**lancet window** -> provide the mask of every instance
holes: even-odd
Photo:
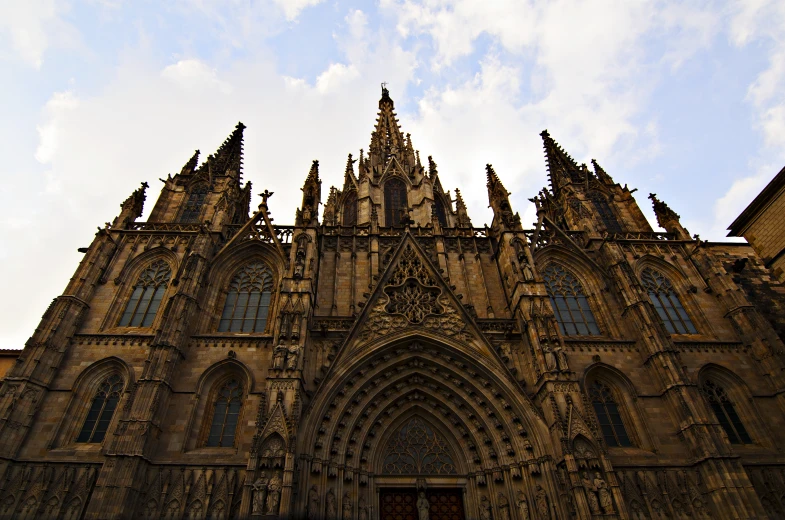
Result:
[[[389,440],[384,452],[382,470],[384,474],[416,475],[423,474],[457,474],[456,467],[445,440],[426,423],[418,417],[413,417]]]
[[[408,210],[406,186],[402,180],[395,178],[391,178],[385,182],[384,188],[385,200],[385,226],[395,226],[400,225],[403,214]]]
[[[346,197],[343,206],[343,226],[353,226],[357,224],[357,194],[355,190],[351,190]]]
[[[632,445],[624,425],[618,404],[611,389],[606,385],[598,381],[594,381],[589,386],[588,391],[591,402],[599,423],[605,442],[609,447],[628,446]]]
[[[621,227],[606,198],[600,193],[593,191],[588,194],[588,199],[590,200],[608,233],[621,233],[622,231]]]
[[[235,434],[242,405],[243,393],[243,388],[241,383],[236,379],[228,379],[218,390],[213,408],[213,412],[210,429],[206,443],[207,447],[232,447],[234,443]]]
[[[92,403],[76,441],[79,443],[99,443],[103,441],[114,412],[120,399],[123,390],[124,384],[123,380],[120,376],[115,374],[104,380],[100,385],[93,399]]]
[[[443,228],[447,226],[447,219],[446,214],[445,205],[443,201],[439,195],[435,195],[434,200],[434,210],[438,220],[440,224]]]
[[[751,444],[752,440],[742,422],[731,400],[723,387],[710,380],[704,382],[701,388],[720,424],[728,436],[729,440],[732,444]]]
[[[558,322],[563,335],[599,335],[600,331],[589,305],[588,300],[581,284],[575,276],[558,264],[550,264],[541,272]]]
[[[165,261],[157,260],[141,273],[134,287],[133,291],[119,322],[119,326],[144,327],[151,327],[171,277],[171,269]]]
[[[266,326],[272,292],[273,276],[269,267],[261,261],[256,261],[242,267],[231,282],[219,324],[219,332],[243,332],[247,333],[256,332],[264,332]]]
[[[206,185],[200,184],[192,189],[186,202],[180,218],[180,222],[185,223],[193,223],[198,222],[209,190]]]
[[[643,286],[647,291],[651,301],[669,333],[674,334],[695,334],[697,331],[686,312],[670,280],[661,273],[651,268],[647,268],[642,271],[641,279]]]

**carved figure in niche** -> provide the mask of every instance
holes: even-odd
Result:
[[[509,502],[507,498],[503,493],[499,492],[497,496],[497,500],[499,512],[499,516],[500,520],[510,520]]]
[[[526,495],[523,491],[518,491],[517,498],[517,502],[519,513],[520,520],[530,520],[528,501]]]
[[[486,496],[482,496],[480,506],[480,518],[483,520],[491,520],[492,516],[491,509],[491,504]]]
[[[264,514],[264,507],[267,491],[268,479],[265,472],[262,472],[257,480],[253,483],[252,514],[255,515],[260,515]]]
[[[608,484],[602,477],[600,473],[596,471],[593,485],[598,493],[600,505],[606,514],[613,514],[613,503],[612,496],[608,488]]]
[[[307,516],[309,520],[316,520],[319,515],[319,496],[317,487],[314,484],[310,489],[308,493]]]
[[[430,507],[428,499],[426,497],[424,492],[420,491],[418,499],[416,505],[418,512],[418,520],[429,520],[429,509]]]
[[[635,520],[648,520],[646,515],[641,508],[640,504],[636,501],[633,500],[630,504],[631,517]]]
[[[550,512],[549,501],[545,490],[537,483],[535,498],[537,510],[541,518],[545,520],[550,520],[551,517]]]
[[[326,499],[326,520],[335,520],[337,516],[336,502],[336,498],[334,493],[333,488],[329,488]]]
[[[516,257],[521,267],[521,271],[524,281],[530,281],[534,279],[534,275],[533,270],[529,262],[528,257],[524,248],[526,247],[519,240],[515,240],[514,245],[516,252]]]
[[[296,370],[297,368],[299,357],[302,350],[302,347],[296,344],[293,344],[288,347],[288,353],[286,359],[286,366],[287,370]]]
[[[352,508],[351,497],[348,492],[343,495],[343,520],[351,520],[352,516]]]
[[[364,497],[359,498],[358,511],[358,520],[368,520],[368,508],[365,501]]]
[[[279,507],[281,488],[281,480],[277,474],[273,474],[272,478],[271,478],[267,487],[267,514],[277,514]]]
[[[283,369],[285,356],[288,350],[286,346],[282,344],[276,345],[273,350],[273,369],[279,370]]]
[[[582,483],[584,488],[587,499],[588,504],[592,514],[601,514],[599,502],[597,495],[595,491],[594,482],[590,478],[587,472],[583,472]]]
[[[542,349],[545,360],[546,369],[550,372],[554,372],[558,370],[557,359],[555,354],[552,348],[546,343],[542,345]]]

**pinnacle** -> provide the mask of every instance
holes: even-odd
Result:
[[[309,173],[306,179],[306,184],[310,182],[320,182],[319,177],[319,160],[313,160]]]
[[[231,170],[241,174],[243,155],[243,131],[246,127],[243,123],[238,122],[230,136],[226,139],[212,157],[212,168],[213,174],[222,175]]]
[[[540,135],[542,136],[549,175],[554,190],[563,184],[563,180],[573,180],[577,181],[581,180],[582,175],[580,172],[581,169],[571,156],[563,150],[561,146],[552,138],[547,130],[543,130]]]
[[[498,185],[502,185],[502,184],[492,165],[489,163],[486,164],[487,182],[487,186],[490,188],[494,187]]]
[[[432,156],[428,155],[428,171],[429,177],[433,179],[434,177],[438,175],[437,165],[433,160]]]
[[[198,161],[200,152],[197,148],[192,156],[186,163],[181,170],[181,175],[189,175],[193,173],[196,169],[198,165]]]

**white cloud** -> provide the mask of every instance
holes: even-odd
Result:
[[[303,10],[309,7],[317,5],[324,0],[274,0],[274,3],[278,5],[282,9],[287,20],[292,21],[296,19]]]
[[[184,89],[192,91],[202,89],[218,90],[221,94],[230,94],[233,88],[226,81],[220,80],[216,69],[210,67],[201,61],[196,59],[187,59],[168,66],[162,71],[161,76],[175,83]]]
[[[66,9],[65,3],[57,0],[26,0],[22,1],[9,1],[0,3],[0,33],[6,33],[10,39],[13,49],[22,60],[35,68],[40,68],[43,62],[43,55],[52,42],[53,37],[57,39],[64,37],[67,33],[71,32],[71,28],[61,20],[60,16]]]
[[[37,131],[39,135],[39,143],[35,155],[36,160],[42,163],[49,163],[57,150],[59,142],[60,127],[63,123],[62,119],[68,115],[66,114],[78,107],[79,101],[71,91],[65,92],[56,92],[47,103],[43,110],[47,118],[45,122],[37,126]]]

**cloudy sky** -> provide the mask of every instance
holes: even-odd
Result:
[[[278,223],[292,223],[301,184],[313,159],[319,159],[325,186],[340,184],[347,154],[368,147],[382,81],[387,81],[403,127],[423,157],[433,154],[445,189],[461,188],[476,226],[489,221],[483,164],[491,162],[512,195],[513,206],[530,223],[534,214],[527,200],[547,182],[539,132],[545,128],[580,163],[595,158],[618,182],[640,189],[638,199],[647,215],[653,217],[645,196],[654,191],[673,207],[693,234],[723,241],[726,227],[785,163],[785,2],[774,0],[723,1],[647,0],[387,0],[359,2],[344,0],[210,0],[128,1],[0,0],[0,107],[0,144],[4,165],[0,170],[0,264],[5,279],[0,306],[0,348],[22,348],[49,302],[62,291],[80,258],[76,248],[89,245],[96,228],[117,215],[119,203],[143,181],[149,182],[148,213],[162,184],[158,179],[178,170],[198,147],[206,158],[241,120],[245,125],[245,178],[253,181],[256,193],[266,188],[276,193],[269,203]]]

